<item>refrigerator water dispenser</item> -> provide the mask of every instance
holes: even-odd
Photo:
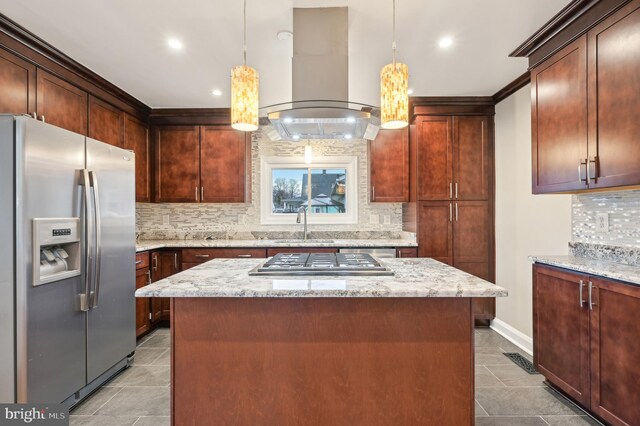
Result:
[[[80,218],[35,218],[33,222],[33,287],[69,278],[81,274],[80,244],[79,226]]]

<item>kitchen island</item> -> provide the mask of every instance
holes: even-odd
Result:
[[[263,261],[256,259],[216,259],[137,290],[136,297],[170,297],[172,305],[172,424],[281,425],[472,425],[474,421],[474,366],[472,297],[506,297],[504,289],[431,259],[388,259],[384,262],[395,271],[395,276],[327,276],[267,277],[249,276],[248,272]]]

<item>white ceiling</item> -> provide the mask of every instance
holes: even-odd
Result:
[[[174,107],[229,107],[229,68],[242,63],[242,0],[55,0],[0,0],[0,11],[68,55],[153,108]],[[567,4],[567,0],[397,0],[397,30],[398,60],[409,64],[410,84],[415,96],[472,96],[491,95],[527,70],[527,59],[507,57],[510,52]],[[379,105],[379,74],[381,67],[391,61],[391,0],[248,0],[248,64],[260,72],[260,102],[262,106],[290,101],[292,41],[279,41],[275,34],[281,30],[292,30],[292,7],[349,6],[349,95],[351,101]],[[437,47],[438,38],[446,35],[454,37],[454,44],[448,51]],[[171,50],[166,43],[169,36],[181,39],[185,48],[180,51]],[[211,91],[218,88],[223,96],[213,97]]]

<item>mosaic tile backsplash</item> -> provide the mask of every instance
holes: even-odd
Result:
[[[136,208],[136,226],[140,239],[168,238],[194,238],[205,233],[215,238],[257,238],[274,235],[278,238],[288,238],[290,234],[302,231],[302,225],[295,224],[295,217],[290,225],[261,225],[260,220],[260,156],[287,156],[304,157],[304,143],[280,142],[272,142],[256,131],[252,141],[252,204],[199,204],[181,203],[159,204],[137,203]],[[333,140],[311,141],[313,156],[358,156],[358,225],[309,225],[309,230],[327,238],[395,238],[402,233],[402,203],[368,203],[369,176],[368,163],[368,145],[366,140],[339,141]],[[379,224],[370,224],[370,215],[378,215]],[[389,217],[390,224],[384,224],[385,215]],[[164,221],[168,215],[168,222]]]
[[[624,190],[626,191],[590,193],[573,195],[572,202],[572,242],[627,247],[640,248],[640,190]],[[607,232],[597,232],[596,227],[596,221],[598,213],[608,213],[609,227]]]

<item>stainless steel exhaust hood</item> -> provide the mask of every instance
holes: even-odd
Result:
[[[374,106],[348,101],[348,10],[345,6],[331,8],[293,8],[293,101],[260,108],[260,124],[263,131],[272,141],[281,140],[295,141],[309,139],[374,139],[380,127],[380,110]]]

